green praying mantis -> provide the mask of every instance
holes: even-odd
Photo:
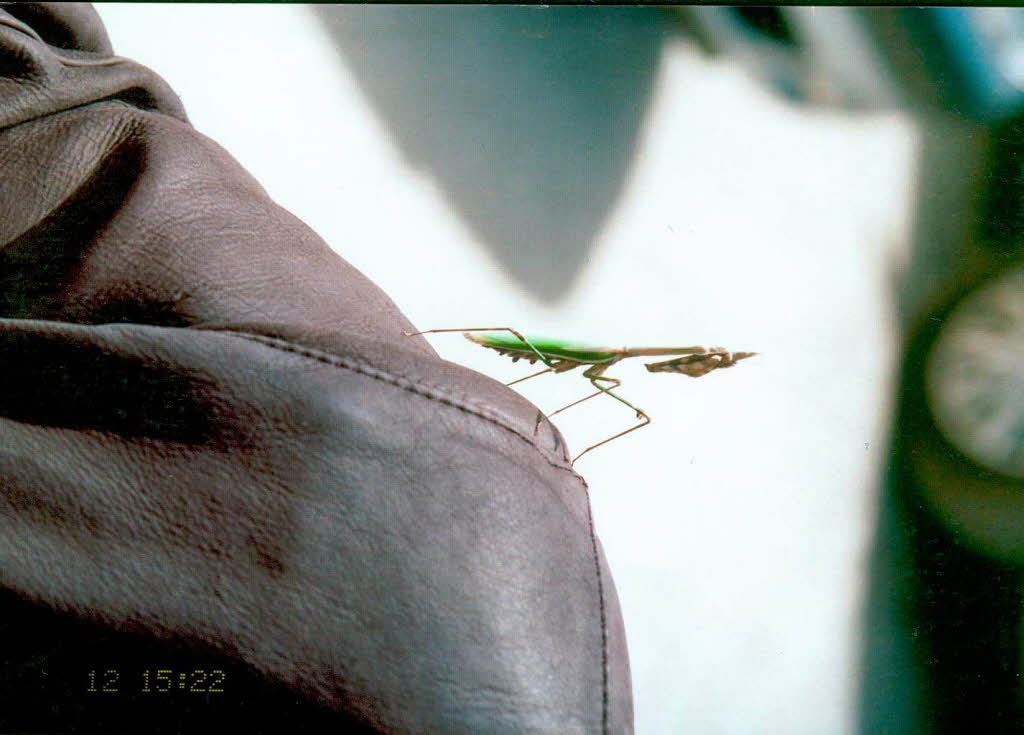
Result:
[[[515,362],[523,358],[531,363],[542,362],[547,368],[505,384],[511,386],[549,372],[562,373],[586,365],[590,366],[582,374],[598,391],[545,415],[539,413],[535,427],[535,434],[541,421],[602,394],[607,395],[634,410],[640,423],[589,446],[570,461],[573,465],[588,452],[650,424],[651,420],[647,413],[611,390],[622,385],[620,380],[603,374],[609,367],[623,360],[634,357],[671,356],[671,359],[644,364],[649,372],[679,373],[697,378],[717,369],[731,367],[741,360],[758,354],[754,352],[731,352],[719,347],[708,349],[700,346],[678,347],[660,347],[610,348],[567,341],[525,336],[515,329],[506,327],[476,327],[436,329],[402,333],[408,337],[433,333],[462,332],[466,339],[511,358]]]

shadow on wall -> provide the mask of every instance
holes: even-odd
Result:
[[[595,238],[622,189],[656,77],[667,20],[663,12],[654,8],[414,6],[320,6],[315,9],[349,68],[411,165],[428,171],[442,187],[458,213],[495,258],[534,297],[549,303],[558,301],[579,274]]]

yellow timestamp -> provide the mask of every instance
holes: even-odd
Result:
[[[223,693],[226,677],[224,670],[214,669],[210,670],[196,669],[176,671],[172,669],[146,669],[122,677],[122,670],[115,668],[93,669],[87,672],[87,692],[99,694],[108,693],[164,693],[181,692],[198,694]]]

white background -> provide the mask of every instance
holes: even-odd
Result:
[[[508,324],[539,334],[621,345],[706,344],[762,353],[736,367],[699,379],[646,373],[639,361],[618,366],[622,394],[652,414],[653,425],[586,456],[577,467],[590,486],[595,519],[621,597],[631,657],[638,734],[745,733],[792,735],[854,732],[859,665],[860,609],[888,423],[895,346],[890,287],[907,239],[917,141],[912,125],[896,115],[850,116],[782,102],[727,59],[710,59],[678,38],[667,45],[627,184],[598,236],[585,270],[557,305],[541,305],[506,275],[466,226],[432,177],[405,162],[309,6],[99,5],[116,51],[156,69],[180,95],[194,126],[230,151],[272,194],[382,288],[420,328]],[[631,412],[614,402],[596,399],[557,418],[574,451],[630,425]],[[527,370],[451,335],[431,340],[441,355],[506,381]],[[574,374],[538,378],[521,386],[524,394],[548,411],[585,394],[591,386]]]

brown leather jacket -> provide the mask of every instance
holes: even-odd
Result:
[[[412,326],[387,296],[272,200],[229,155],[190,126],[178,98],[153,71],[114,55],[95,11],[75,4],[16,4],[0,6],[0,599],[3,603],[0,732],[248,732],[623,733],[632,731],[631,691],[623,625],[612,581],[591,521],[586,485],[569,467],[563,442],[528,402],[495,381],[439,359],[425,341],[402,336]]]

